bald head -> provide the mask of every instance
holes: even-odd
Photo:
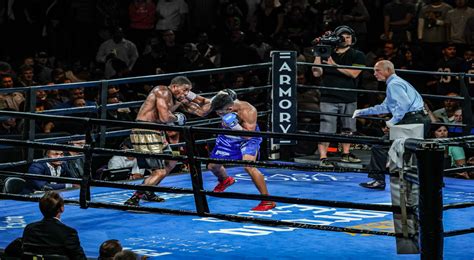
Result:
[[[374,67],[374,75],[377,79],[379,81],[386,81],[391,75],[395,73],[395,69],[393,64],[391,61],[387,60],[382,60],[378,62],[377,62]]]

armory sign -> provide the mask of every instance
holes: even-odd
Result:
[[[272,52],[272,84],[273,88],[272,95],[272,107],[273,111],[272,118],[272,128],[273,132],[284,133],[294,133],[297,129],[297,113],[296,80],[296,52],[292,51],[284,52],[280,52]],[[296,140],[274,139],[273,144],[287,145],[292,144],[296,144]]]

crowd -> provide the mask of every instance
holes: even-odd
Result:
[[[93,4],[86,1],[30,1],[23,3],[12,1],[11,5],[0,5],[0,26],[6,32],[23,31],[20,35],[0,43],[0,88],[17,88],[156,74],[257,63],[270,60],[269,53],[273,50],[292,50],[297,52],[299,61],[373,67],[379,60],[389,60],[396,69],[473,73],[474,14],[473,3],[463,0],[443,1],[439,0],[427,1],[402,0],[384,1],[340,0],[311,1],[307,0],[223,0],[219,1],[149,0],[116,1],[100,0]],[[424,108],[429,114],[432,122],[461,125],[460,77],[404,74],[400,71],[400,76],[407,80],[419,93],[442,95],[453,99],[436,100],[424,99]],[[364,94],[354,95],[350,92],[335,91],[298,90],[299,109],[350,114],[356,109],[363,109],[379,103],[385,96]],[[367,70],[327,70],[324,74],[308,67],[299,67],[298,72],[298,84],[373,90],[385,90],[386,86]],[[98,91],[91,88],[77,88],[60,90],[50,89],[36,92],[35,111],[96,105],[100,99]],[[266,83],[267,73],[256,70],[252,71],[192,77],[193,91],[198,93],[262,85]],[[339,54],[327,60],[314,59],[315,40],[332,30],[337,36],[351,37],[347,55]],[[107,103],[112,104],[128,101],[143,100],[153,86],[164,82],[153,82],[149,84],[124,84],[108,87]],[[338,132],[382,136],[380,121],[343,118]],[[74,125],[70,122],[42,121],[36,123],[36,132],[46,134],[62,133],[83,134],[83,125]],[[20,91],[0,94],[0,109],[11,111],[24,111],[29,109],[26,94]],[[303,122],[320,125],[322,132],[336,132],[337,122],[335,117],[323,116],[300,116]],[[4,135],[20,135],[23,130],[23,121],[9,117],[0,122],[0,133]],[[121,108],[107,110],[107,119],[132,121],[136,119],[138,108]],[[81,176],[80,161],[68,161],[67,165],[57,175]],[[342,162],[361,162],[350,151],[350,144],[342,144]],[[326,158],[328,143],[322,143],[317,146],[323,166],[333,166]],[[257,106],[266,100],[258,94],[240,98]],[[474,94],[473,77],[465,80],[470,95]],[[80,116],[97,117],[94,113],[76,114]],[[39,168],[30,167],[30,172],[36,172]],[[339,52],[342,48],[335,47],[333,52]],[[339,72],[348,77],[340,77]]]

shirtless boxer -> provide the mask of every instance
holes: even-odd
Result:
[[[260,131],[257,122],[257,109],[248,102],[238,100],[232,92],[219,92],[212,100],[211,107],[222,119],[222,127],[233,130],[256,131]],[[211,153],[211,158],[256,161],[262,139],[261,137],[250,137],[232,136],[219,134],[217,138],[215,147]],[[214,189],[214,192],[222,192],[228,187],[235,183],[235,179],[227,175],[226,170],[222,164],[210,163],[208,167],[218,179],[219,183]],[[251,166],[245,166],[244,168],[251,178],[261,195],[268,195],[268,191],[266,185],[264,177],[260,171],[256,168]],[[262,201],[259,205],[253,208],[254,211],[266,211],[275,207],[277,203],[270,201]]]
[[[180,109],[186,112],[200,116],[205,116],[210,112],[211,104],[210,100],[191,92],[192,84],[188,78],[181,76],[173,78],[169,86],[157,86],[152,89],[141,107],[137,115],[136,121],[141,122],[150,122],[168,124],[184,125],[186,121],[185,115],[175,111]],[[171,154],[172,152],[166,138],[165,132],[161,130],[142,129],[134,128],[131,132],[130,138],[135,151],[140,152],[158,154]],[[176,161],[165,161],[161,159],[153,158],[138,158],[140,166],[151,170],[151,175],[143,181],[143,185],[155,186],[159,184],[176,165]],[[124,205],[129,205],[138,206],[141,198],[151,201],[160,202],[165,200],[157,196],[153,192],[147,191],[136,191],[131,198],[126,201]]]

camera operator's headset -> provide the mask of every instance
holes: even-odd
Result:
[[[341,26],[336,27],[333,32],[335,35],[340,36],[344,33],[350,34],[352,37],[352,42],[351,46],[355,45],[357,41],[357,39],[355,35],[355,31],[351,28],[350,27],[345,25],[341,25]]]

